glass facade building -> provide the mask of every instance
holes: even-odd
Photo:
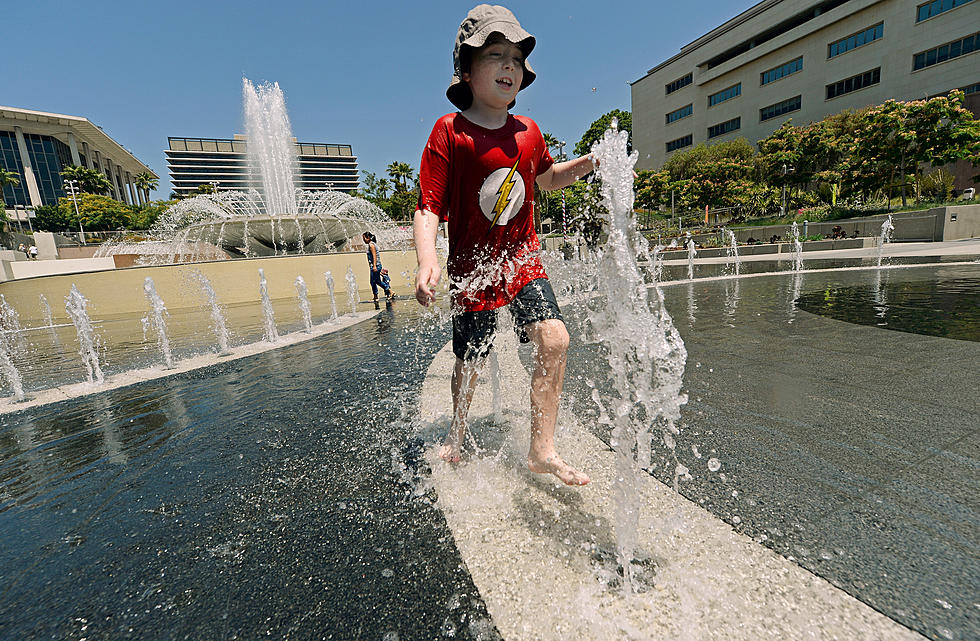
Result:
[[[60,172],[62,167],[72,164],[69,147],[56,138],[37,134],[25,133],[24,137],[43,205],[56,205],[59,198],[65,195]],[[17,186],[7,185],[3,192],[3,199],[7,206],[31,206],[28,190],[14,132],[0,131],[0,165],[3,169],[19,174],[20,182]]]

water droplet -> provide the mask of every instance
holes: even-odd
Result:
[[[716,458],[713,457],[708,460],[707,465],[708,469],[712,472],[717,472],[721,467],[721,462]]]

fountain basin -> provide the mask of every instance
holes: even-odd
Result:
[[[372,225],[364,220],[337,216],[286,215],[282,216],[258,216],[247,218],[237,218],[193,224],[187,227],[184,237],[218,246],[232,255],[253,257],[306,252],[326,252],[339,250],[351,238],[357,238]]]

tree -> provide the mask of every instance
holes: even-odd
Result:
[[[73,224],[77,231],[77,219],[74,214],[73,204],[70,217],[60,206],[47,205],[39,207],[35,209],[35,216],[32,223],[35,229],[39,231],[59,232],[71,230]]]
[[[61,176],[64,181],[73,180],[77,181],[79,190],[86,193],[103,195],[112,193],[113,189],[113,185],[105,175],[96,170],[74,165],[66,165],[61,170]]]
[[[142,172],[135,175],[133,179],[133,183],[136,188],[147,193],[158,188],[159,183],[159,179],[149,172]]]
[[[414,180],[414,169],[407,163],[395,161],[387,166],[388,175],[392,178],[396,185],[396,190],[408,191],[408,181]]]
[[[631,112],[614,109],[593,122],[588,130],[574,148],[574,153],[580,157],[590,153],[593,144],[600,140],[614,118],[617,120],[617,128],[621,131],[626,131],[630,134],[627,143],[627,154],[632,151],[631,141],[632,119]]]
[[[104,231],[124,228],[128,225],[132,211],[130,207],[109,197],[97,194],[83,193],[77,197],[78,210],[83,227],[88,231]],[[59,200],[60,217],[71,221],[71,228],[77,227],[78,219],[75,213],[75,206],[71,198],[66,197]]]
[[[6,213],[6,206],[3,194],[4,189],[8,186],[14,187],[20,184],[19,174],[0,168],[0,232],[8,221]]]
[[[130,208],[128,219],[126,225],[126,229],[143,230],[150,229],[156,222],[163,213],[177,202],[177,200],[161,200],[148,202],[141,207]]]

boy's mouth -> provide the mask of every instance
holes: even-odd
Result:
[[[512,79],[506,78],[501,78],[496,81],[498,85],[500,85],[508,89],[512,87],[513,83]]]

